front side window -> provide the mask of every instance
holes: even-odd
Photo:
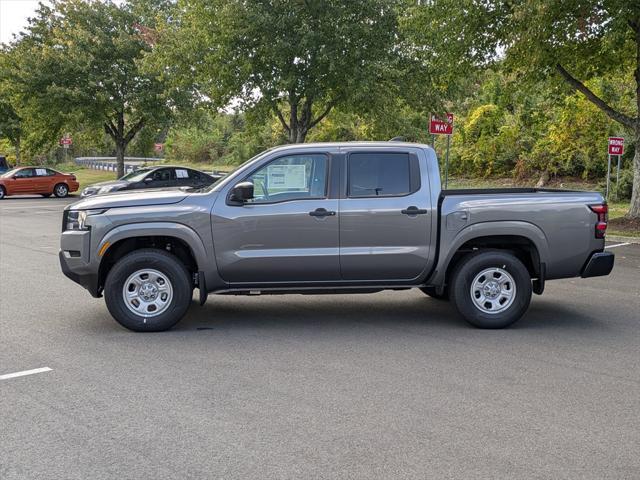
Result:
[[[348,197],[402,196],[411,193],[410,159],[408,153],[352,153],[348,159]]]
[[[326,192],[328,165],[328,157],[323,154],[298,154],[278,158],[257,170],[246,179],[254,184],[254,198],[251,203],[269,203],[292,200],[319,198],[325,197]]]
[[[26,169],[22,169],[15,173],[15,177],[20,178],[30,178],[34,176],[34,169],[32,168],[24,168]]]
[[[174,179],[173,170],[171,169],[160,169],[155,171],[150,175],[150,176],[153,182],[160,182],[172,180]]]

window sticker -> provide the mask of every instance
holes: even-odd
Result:
[[[36,168],[36,175],[39,176],[47,176],[47,170],[42,168]]]
[[[187,170],[181,169],[177,169],[175,170],[176,174],[176,177],[179,178],[188,178],[188,174]]]
[[[270,165],[267,169],[267,184],[270,189],[302,189],[306,188],[306,167],[303,163],[302,165]]]

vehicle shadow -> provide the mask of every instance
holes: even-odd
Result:
[[[187,315],[175,328],[180,329],[268,329],[311,329],[320,330],[336,328],[352,328],[363,324],[392,327],[401,326],[424,326],[425,322],[431,325],[448,325],[453,328],[466,326],[464,322],[447,302],[438,301],[421,295],[392,299],[386,294],[374,294],[356,295],[278,295],[258,297],[228,296],[211,296],[202,308],[194,302]]]
[[[194,303],[183,320],[176,326],[174,330],[210,330],[281,329],[322,330],[340,328],[349,329],[364,325],[394,329],[403,328],[419,329],[435,327],[446,330],[474,329],[458,314],[450,303],[433,299],[414,292],[405,292],[395,298],[387,294],[356,295],[315,295],[311,296],[295,295],[281,295],[258,297],[210,296],[203,308]],[[537,297],[523,318],[506,330],[609,330],[606,321],[600,316],[562,305],[552,300],[546,302]]]

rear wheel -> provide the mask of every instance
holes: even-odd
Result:
[[[65,183],[60,183],[55,186],[53,192],[55,196],[59,198],[63,198],[67,196],[69,191],[68,187]]]
[[[105,284],[105,299],[109,312],[123,326],[131,330],[143,332],[167,330],[174,326],[185,314],[191,302],[192,296],[192,288],[189,272],[178,258],[162,250],[152,249],[141,249],[128,254],[118,261],[108,274]]]
[[[531,279],[528,271],[521,261],[511,254],[495,250],[493,251],[479,251],[462,258],[456,267],[452,275],[450,290],[451,301],[459,312],[469,323],[480,328],[503,328],[509,326],[522,317],[530,303],[532,291]]]
[[[3,186],[0,186],[0,200],[4,198],[6,194],[6,192]]]

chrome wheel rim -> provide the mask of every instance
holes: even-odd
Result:
[[[66,186],[62,185],[59,185],[56,189],[56,191],[59,196],[63,196],[66,195],[67,191],[67,190]]]
[[[507,271],[502,268],[489,268],[483,270],[477,274],[471,284],[470,294],[474,306],[484,313],[489,314],[496,314],[506,311],[513,303],[516,296],[516,286],[512,276]]]
[[[143,269],[137,271],[128,277],[123,286],[123,292],[122,292],[124,303],[131,312],[142,317],[155,317],[165,312],[171,303],[173,296],[173,291],[171,283],[166,275],[154,269]]]

